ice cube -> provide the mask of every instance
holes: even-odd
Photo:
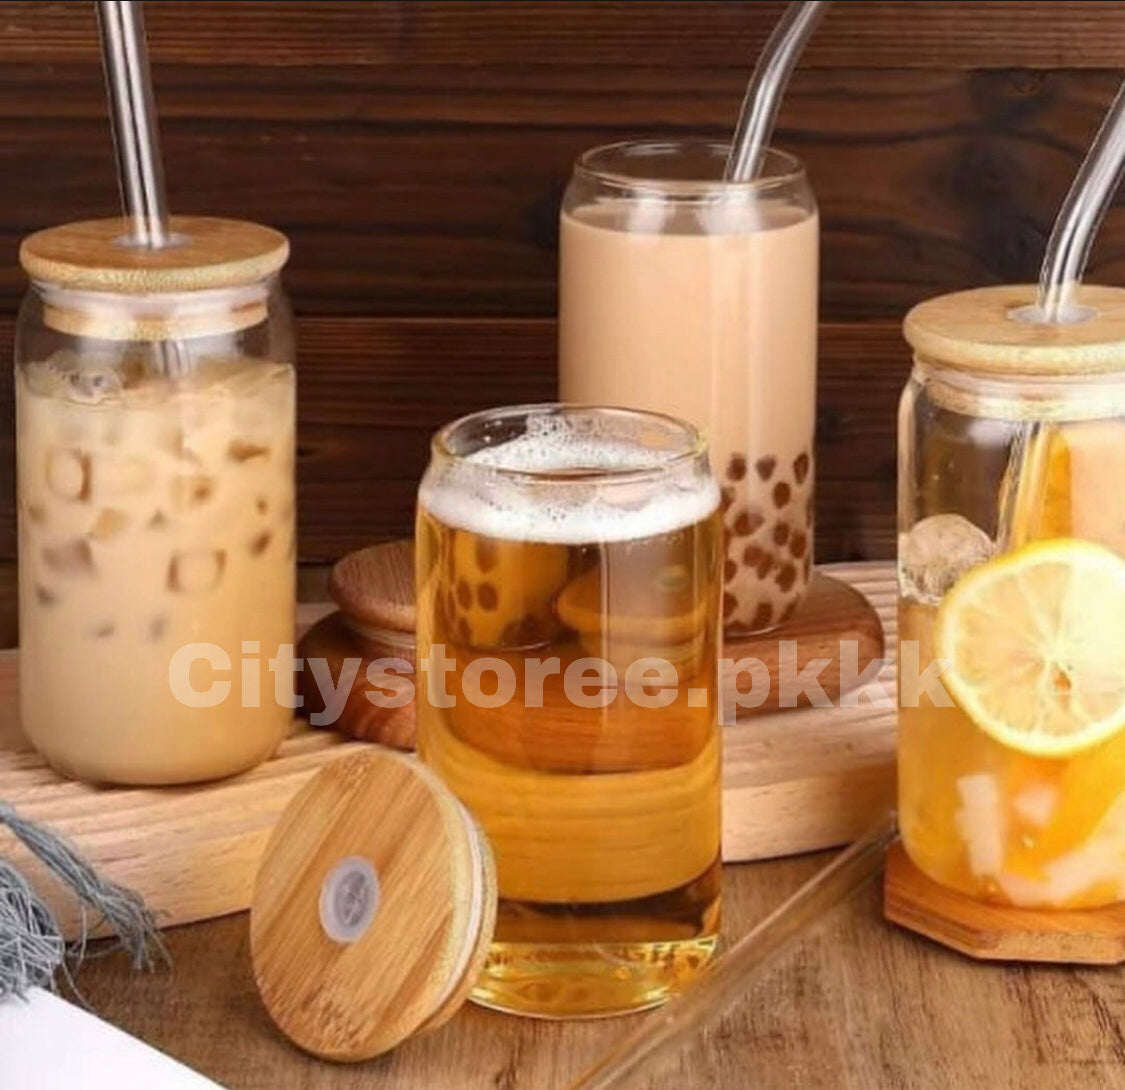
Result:
[[[69,576],[93,576],[96,571],[91,546],[85,538],[77,538],[44,547],[41,555],[45,566],[57,574]]]
[[[97,491],[100,495],[111,496],[138,494],[146,491],[154,484],[155,475],[152,465],[142,457],[134,455],[99,458],[93,465],[93,475]]]
[[[172,482],[172,504],[178,510],[184,510],[200,506],[208,501],[215,491],[215,479],[204,474],[189,474],[176,477]]]
[[[91,537],[101,542],[109,541],[125,530],[129,523],[129,517],[123,512],[114,508],[104,508],[98,514],[90,530]]]
[[[995,553],[995,544],[982,530],[960,515],[940,514],[921,520],[908,532],[899,535],[898,552],[898,566],[900,582],[904,594],[923,602],[937,602],[966,571],[992,558]]]
[[[269,447],[246,439],[236,438],[230,442],[228,449],[228,459],[239,464],[253,459],[269,457]]]
[[[110,367],[99,367],[93,366],[70,372],[67,377],[69,395],[75,400],[86,402],[98,402],[120,393],[124,384],[118,371]]]
[[[84,502],[89,498],[90,486],[90,456],[74,448],[54,449],[48,451],[46,462],[46,479],[49,490],[58,498],[68,502]]]
[[[167,579],[168,588],[175,593],[197,594],[204,593],[214,589],[219,583],[225,568],[226,556],[224,550],[198,549],[176,553],[170,562]]]

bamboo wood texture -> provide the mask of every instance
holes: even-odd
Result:
[[[1111,965],[1125,962],[1125,905],[1118,904],[1096,909],[1053,911],[1033,911],[980,902],[938,884],[922,873],[910,860],[900,842],[889,853],[884,885],[884,912],[888,920],[971,957],[984,960]]]
[[[167,926],[238,911],[249,906],[253,879],[271,829],[296,791],[326,762],[365,747],[325,731],[301,731],[284,743],[278,757],[248,774],[215,784],[164,791],[100,788],[60,780],[27,746],[16,725],[16,651],[0,652],[0,795],[31,819],[46,822],[68,837],[112,878],[134,887],[149,898]],[[854,839],[894,797],[894,709],[872,705],[883,684],[893,697],[893,668],[888,665],[877,682],[849,695],[856,706],[787,710],[723,729],[723,857],[728,861],[764,858],[821,848]],[[889,564],[857,564],[828,567],[833,577],[847,580],[870,599],[882,619],[889,648],[894,646],[894,575]],[[80,923],[74,907],[9,836],[0,831],[0,851],[40,885],[71,935]],[[304,606],[298,620],[306,626],[324,612],[324,606]]]
[[[324,1058],[354,1062],[385,1053],[416,1032],[435,1030],[457,1011],[479,976],[492,937],[496,912],[496,878],[488,845],[467,811],[429,769],[410,757],[375,747],[330,764],[308,782],[288,805],[270,837],[256,881],[250,916],[250,939],[255,978],[264,1003],[277,1024],[299,1047]],[[330,882],[334,872],[364,879],[355,862],[372,867],[372,878],[333,897]],[[330,935],[324,917],[338,925],[357,919],[362,928],[346,942]]]

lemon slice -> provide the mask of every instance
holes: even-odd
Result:
[[[1063,538],[1032,543],[971,570],[946,595],[939,610],[935,634],[936,654],[951,664],[942,678],[954,699],[981,730],[1006,747],[1037,757],[1064,757],[1099,744],[1125,727],[1125,560],[1107,548],[1084,541]]]

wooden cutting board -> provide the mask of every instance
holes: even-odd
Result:
[[[366,745],[299,724],[273,760],[246,774],[216,783],[173,789],[99,788],[62,780],[48,768],[20,735],[16,718],[16,651],[0,651],[0,797],[28,818],[48,825],[71,840],[106,875],[143,893],[166,926],[242,911],[249,905],[254,875],[270,831],[293,794],[325,763]],[[894,707],[874,707],[869,698],[880,690],[874,685],[850,694],[855,707],[807,708],[764,714],[724,729],[724,858],[729,861],[751,860],[823,848],[851,840],[894,800]],[[828,573],[857,587],[876,606],[891,648],[895,637],[893,564],[828,565]],[[80,915],[69,898],[10,834],[0,828],[0,856],[14,863],[43,893],[71,937],[81,931]],[[322,605],[302,607],[301,624],[307,627],[330,608]],[[893,697],[895,673],[888,665],[879,679]]]

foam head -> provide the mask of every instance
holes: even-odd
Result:
[[[452,459],[433,463],[419,488],[420,505],[445,524],[494,538],[561,544],[632,540],[668,533],[700,521],[716,508],[720,495],[703,459],[679,450],[652,447],[640,436],[622,435],[618,420],[608,423],[592,414],[574,417],[563,413],[529,416],[523,433]]]

